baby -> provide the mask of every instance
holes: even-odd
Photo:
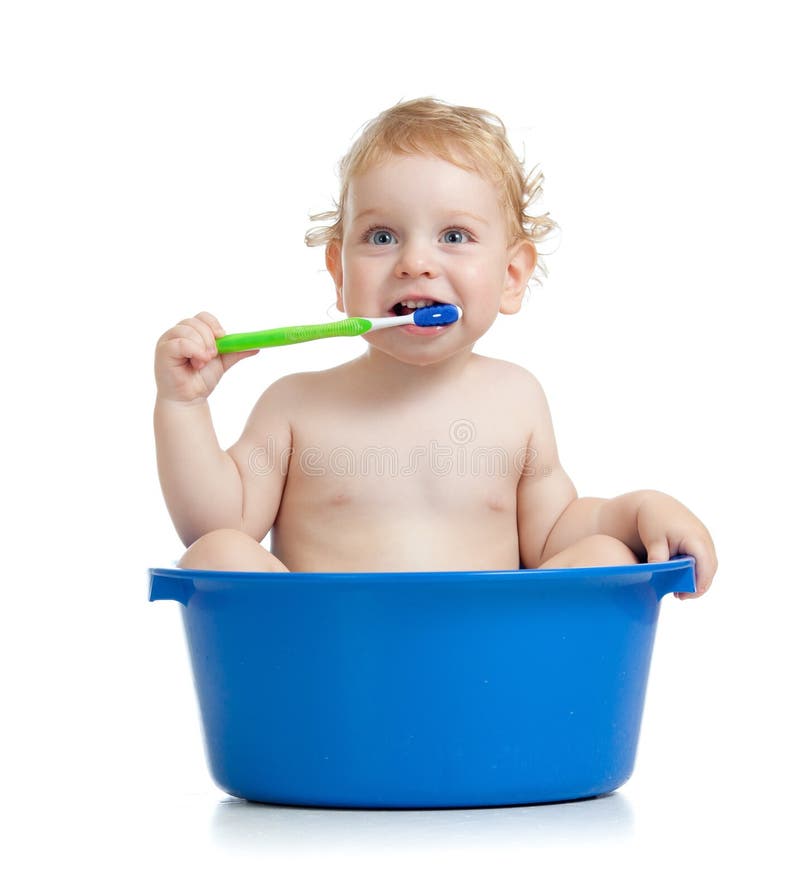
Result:
[[[680,552],[696,557],[697,595],[708,589],[717,567],[713,543],[704,525],[683,504],[661,492],[645,489],[611,499],[581,498],[560,463],[545,395],[536,377],[516,364],[474,353],[473,346],[500,314],[516,314],[539,262],[536,245],[554,225],[547,215],[535,217],[526,212],[541,190],[541,175],[526,175],[498,118],[480,109],[454,106],[429,98],[397,104],[370,122],[341,163],[341,192],[337,210],[312,217],[334,223],[308,231],[307,245],[326,245],[326,265],[336,287],[338,309],[349,316],[388,317],[431,302],[455,304],[464,312],[458,323],[439,327],[396,326],[365,334],[366,352],[332,369],[288,375],[271,384],[257,402],[238,441],[225,452],[219,447],[206,401],[226,370],[255,351],[219,356],[214,341],[225,332],[215,317],[204,311],[167,331],[157,343],[155,428],[159,474],[167,506],[187,550],[179,564],[187,568],[254,571],[335,572],[506,570],[661,562]],[[260,544],[271,530],[270,552]]]

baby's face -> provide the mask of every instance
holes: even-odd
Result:
[[[431,156],[396,156],[352,179],[343,214],[342,246],[330,245],[327,263],[337,285],[339,309],[351,316],[394,316],[394,307],[404,299],[431,299],[460,306],[464,313],[461,321],[435,331],[408,331],[403,327],[393,327],[364,336],[371,344],[405,362],[430,363],[470,346],[490,327],[498,312],[515,313],[536,260],[532,246],[522,247],[523,270],[516,270],[521,247],[509,249],[507,224],[495,186],[481,176]]]

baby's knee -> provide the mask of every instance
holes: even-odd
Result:
[[[200,536],[189,548],[178,563],[179,567],[201,570],[240,571],[246,570],[261,571],[287,571],[286,567],[276,558],[251,537],[243,532],[235,529],[217,529]]]
[[[602,534],[594,534],[577,541],[560,552],[552,556],[538,567],[543,568],[559,568],[607,566],[637,564],[638,559],[633,551],[623,542],[611,536]]]
[[[231,560],[241,549],[243,545],[243,539],[253,539],[234,529],[218,529],[206,533],[193,542],[178,563],[179,567],[204,570],[233,570],[230,566]]]
[[[586,565],[592,565],[603,566],[637,564],[639,560],[635,553],[622,541],[612,536],[603,534],[595,534],[584,539],[580,544],[582,553],[586,558]]]

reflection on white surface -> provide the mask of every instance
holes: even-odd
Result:
[[[213,813],[210,832],[214,844],[229,852],[268,853],[285,853],[292,850],[332,850],[395,847],[440,849],[451,846],[492,848],[503,847],[547,848],[560,844],[620,842],[633,835],[633,810],[623,795],[615,793],[606,796],[567,803],[466,809],[390,810],[325,809],[258,804],[233,798],[222,800]]]

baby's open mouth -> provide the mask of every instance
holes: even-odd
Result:
[[[397,303],[391,309],[394,314],[398,316],[409,315],[423,308],[405,306],[401,303]],[[444,302],[433,301],[431,306],[441,306]]]

